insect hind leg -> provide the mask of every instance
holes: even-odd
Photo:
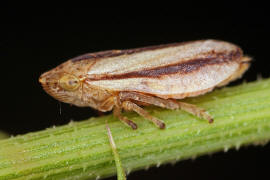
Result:
[[[154,105],[157,106],[169,109],[179,109],[183,110],[200,118],[206,119],[209,123],[212,123],[213,122],[213,118],[202,108],[198,107],[195,105],[183,102],[179,102],[175,100],[169,99],[164,99],[143,94],[135,92],[121,92],[119,95],[119,96],[122,101],[125,100],[134,100],[136,101]]]
[[[179,105],[175,101],[167,99],[164,99],[147,95],[135,92],[121,92],[119,95],[119,97],[121,101],[130,100],[136,100],[134,101],[150,104],[161,107],[169,109],[178,109],[179,107]]]
[[[213,119],[209,114],[207,114],[206,110],[195,105],[183,102],[176,102],[180,105],[179,106],[180,109],[192,114],[200,118],[205,119],[210,123],[213,123],[214,120]]]

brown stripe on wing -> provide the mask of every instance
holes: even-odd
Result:
[[[102,58],[114,57],[124,55],[128,55],[136,53],[145,51],[154,50],[170,47],[173,47],[186,44],[192,42],[182,42],[178,43],[174,43],[166,44],[151,46],[140,48],[129,49],[123,50],[113,50],[103,51],[92,53],[85,54],[71,59],[72,62],[75,62],[85,60],[93,60],[97,59]]]
[[[151,69],[147,69],[120,74],[109,75],[103,74],[99,75],[95,75],[95,74],[88,77],[87,79],[92,81],[105,80],[115,80],[117,79],[136,78],[146,77],[151,78],[157,78],[166,75],[178,73],[183,74],[190,73],[195,71],[202,67],[209,65],[213,65],[227,63],[234,61],[238,61],[242,58],[242,53],[241,49],[238,48],[237,50],[230,53],[225,52],[223,53],[215,53],[211,52],[204,55],[204,57],[191,59],[190,60],[174,64],[166,65],[168,66],[156,67]]]
[[[99,58],[112,57],[116,56],[121,55],[122,51],[123,50],[107,50],[109,51],[104,51],[92,53],[89,53],[78,56],[70,60],[73,62],[75,62],[85,60],[94,60]]]

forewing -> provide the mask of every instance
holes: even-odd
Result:
[[[229,77],[239,69],[239,63],[242,56],[242,52],[240,48],[232,44],[225,42],[213,40],[207,40],[203,41],[196,41],[187,43],[166,45],[129,50],[117,50],[109,52],[107,50],[104,56],[100,52],[99,57],[94,59],[95,63],[91,67],[88,72],[86,82],[91,85],[112,91],[134,91],[152,94],[164,98],[182,98],[189,96],[197,95],[209,91],[218,84]]]
[[[236,63],[230,63],[232,64],[218,65],[207,66],[201,68],[195,72],[189,73],[178,73],[170,75],[163,76],[159,78],[152,78],[146,77],[132,78],[114,79],[94,81],[88,80],[87,83],[101,88],[108,89],[114,91],[133,91],[145,93],[150,94],[164,98],[175,98],[180,99],[189,96],[195,96],[210,91],[217,85],[225,79],[226,79],[233,73],[237,70],[239,65]]]

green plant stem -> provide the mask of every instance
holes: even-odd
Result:
[[[108,120],[124,169],[128,172],[177,161],[223,150],[226,152],[229,149],[234,147],[238,149],[241,146],[249,144],[259,144],[267,142],[270,138],[270,79],[267,79],[241,85],[233,87],[227,87],[199,97],[186,99],[183,101],[192,103],[204,108],[214,117],[215,122],[210,124],[187,113],[180,110],[170,110],[154,107],[150,107],[146,108],[151,114],[166,122],[166,129],[162,130],[158,129],[151,123],[132,112],[124,114],[138,124],[138,130],[133,130],[126,126],[111,115],[94,118],[80,122],[71,122],[67,125],[59,127],[50,128],[43,131],[18,136],[0,141],[0,179],[38,179],[42,178],[53,179],[93,179],[111,176],[116,174],[116,169],[114,159],[108,139],[105,120]]]

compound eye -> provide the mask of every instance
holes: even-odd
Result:
[[[79,87],[80,83],[79,79],[77,77],[70,74],[65,74],[60,78],[59,83],[60,87],[64,89],[69,91],[73,91],[77,89]]]

